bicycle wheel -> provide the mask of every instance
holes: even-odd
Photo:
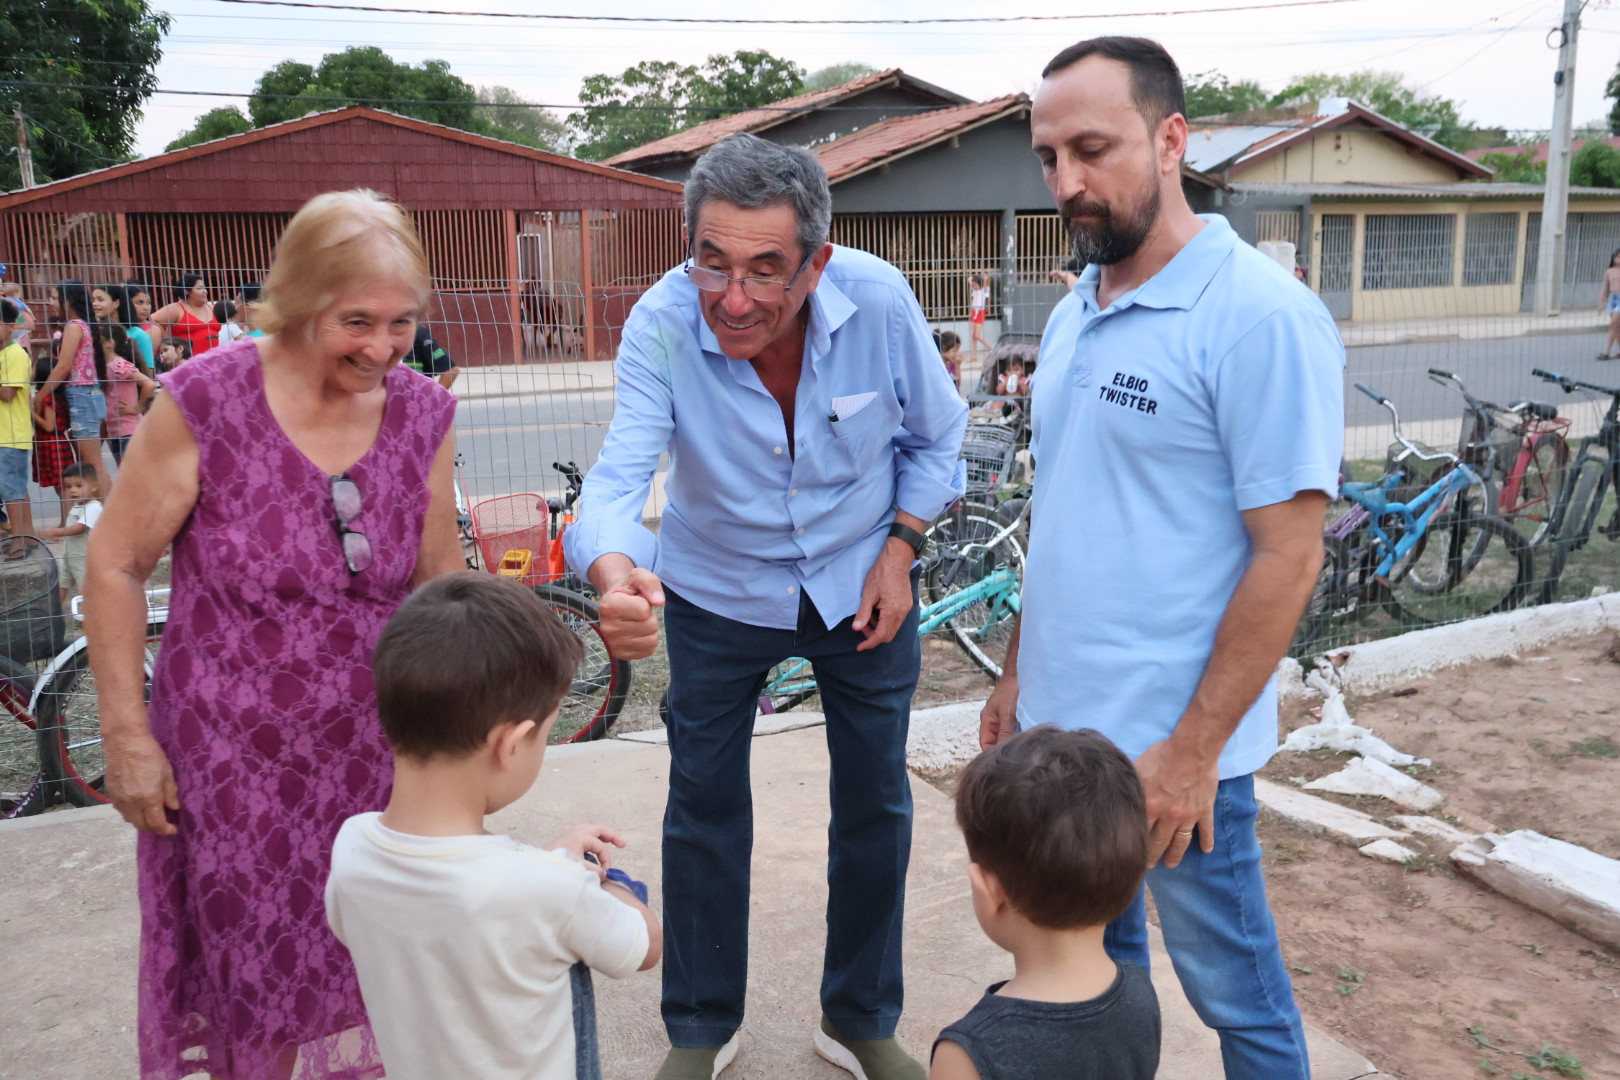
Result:
[[[1480,518],[1497,514],[1499,496],[1497,487],[1492,481],[1483,479],[1479,483],[1469,485],[1462,493],[1455,496],[1455,507],[1447,513],[1463,512],[1472,518]],[[1419,564],[1410,568],[1408,586],[1416,591],[1440,593],[1448,591],[1454,583],[1452,577],[1445,575],[1434,576],[1434,567]],[[1490,537],[1477,533],[1472,544],[1466,551],[1462,571],[1464,575],[1472,570],[1485,555]],[[1426,486],[1431,486],[1456,467],[1447,463],[1435,470]],[[1392,517],[1386,527],[1397,528],[1398,519]]]
[[[1569,462],[1569,451],[1565,439],[1554,431],[1537,436],[1526,462],[1512,506],[1502,505],[1500,514],[1512,523],[1534,548],[1549,538],[1553,513],[1562,490]]]
[[[604,738],[621,712],[631,685],[632,671],[630,662],[615,658],[600,635],[599,614],[596,605],[579,594],[548,584],[533,585],[534,591],[581,641],[584,653],[549,739],[552,744],[591,741]]]
[[[41,769],[36,722],[28,709],[33,675],[4,656],[0,656],[0,710],[9,715],[0,716],[0,818],[30,816],[43,811],[46,801],[46,787]]]
[[[1465,504],[1433,519],[1421,537],[1390,573],[1386,607],[1396,620],[1418,625],[1434,625],[1513,609],[1522,601],[1532,585],[1533,561],[1528,543],[1508,522],[1496,516],[1474,516]]]
[[[1315,587],[1306,605],[1287,655],[1299,659],[1309,654],[1320,644],[1328,644],[1334,628],[1340,617],[1355,609],[1347,593],[1351,574],[1351,555],[1349,546],[1336,535],[1325,533],[1323,537],[1324,556]]]
[[[1026,555],[1018,531],[996,540],[1012,523],[1013,517],[988,504],[969,503],[940,517],[929,527],[930,557],[922,573],[921,592],[924,605],[934,604],[982,580],[1001,567],[1011,568],[1020,582]],[[981,670],[994,679],[1000,678],[1016,617],[1015,610],[1000,593],[983,596],[945,624],[955,642]]]
[[[42,768],[51,791],[75,806],[96,806],[110,801],[104,790],[105,758],[100,727],[96,684],[87,647],[76,650],[62,666],[44,676],[37,697],[39,750]],[[144,697],[150,702],[152,672],[164,624],[158,621],[147,627]]]
[[[1601,481],[1611,467],[1610,463],[1589,457],[1579,468],[1569,503],[1559,524],[1558,533],[1548,541],[1548,569],[1539,597],[1541,603],[1552,603],[1569,556],[1589,539],[1593,521],[1600,507],[1594,504]]]

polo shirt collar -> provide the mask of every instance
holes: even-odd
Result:
[[[1206,224],[1162,269],[1134,291],[1125,294],[1114,302],[1120,306],[1136,305],[1163,309],[1191,309],[1240,239],[1222,215],[1200,214],[1199,218]],[[1092,263],[1083,270],[1074,288],[1093,310],[1098,308],[1097,293],[1100,282],[1101,267]]]
[[[824,271],[820,281],[807,300],[811,312],[806,335],[806,354],[812,357],[824,356],[830,348],[831,334],[851,317],[857,309],[852,300],[838,288]],[[704,352],[721,357],[725,356],[712,329],[703,315],[699,298],[698,325],[698,342]]]

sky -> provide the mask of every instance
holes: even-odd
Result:
[[[174,18],[157,75],[161,89],[248,93],[263,70],[288,57],[310,62],[351,45],[377,45],[402,62],[446,59],[455,73],[474,85],[505,84],[533,103],[575,105],[584,76],[618,72],[645,59],[700,64],[709,54],[761,48],[811,70],[845,60],[896,68],[977,100],[1034,88],[1044,62],[1071,42],[1099,34],[1138,34],[1161,40],[1187,74],[1214,71],[1277,91],[1296,75],[1372,68],[1398,71],[1415,87],[1459,101],[1464,120],[1483,126],[1545,130],[1551,121],[1555,44],[1548,38],[1559,22],[1564,0],[1350,0],[1313,6],[1156,16],[1146,12],[1235,6],[1245,0],[907,0],[818,0],[811,4],[742,4],[703,0],[600,0],[587,6],[550,0],[364,0],[372,6],[604,15],[787,19],[946,17],[1091,14],[1103,16],[1038,22],[907,26],[744,25],[551,22],[461,15],[441,16],[297,9],[218,0],[154,0]],[[1607,116],[1603,91],[1620,58],[1620,2],[1589,0],[1579,41],[1574,118],[1577,125]],[[149,101],[137,134],[137,153],[156,154],[206,110],[246,99],[158,94]]]

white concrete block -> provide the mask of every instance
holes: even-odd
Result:
[[[1430,764],[1429,759],[1419,759],[1397,750],[1365,728],[1352,724],[1347,725],[1319,723],[1303,727],[1291,732],[1280,748],[1284,750],[1301,752],[1322,749],[1354,753],[1392,765]]]
[[[1304,789],[1350,795],[1376,796],[1410,809],[1421,811],[1431,811],[1446,802],[1442,793],[1380,761],[1363,757],[1355,759],[1341,770],[1304,785]]]
[[[1257,777],[1255,781],[1255,793],[1260,806],[1311,832],[1359,848],[1372,841],[1383,839],[1398,840],[1405,834],[1380,824],[1367,814],[1340,806],[1319,798],[1286,788]]]
[[[1418,858],[1417,853],[1409,850],[1392,839],[1379,839],[1359,847],[1360,853],[1369,857],[1403,866]]]
[[[907,744],[907,761],[910,768],[926,773],[945,773],[964,765],[979,753],[979,718],[984,701],[965,701],[914,710],[911,715]]]
[[[1620,949],[1620,862],[1588,850],[1526,829],[1504,835],[1487,834],[1457,848],[1451,857],[1459,869],[1499,892],[1607,946]]]
[[[1387,821],[1414,834],[1440,840],[1454,845],[1467,843],[1477,838],[1477,834],[1465,831],[1437,818],[1419,815],[1390,817]]]

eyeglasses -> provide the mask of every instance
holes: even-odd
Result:
[[[363,533],[350,529],[349,524],[362,512],[362,501],[360,489],[354,481],[345,475],[331,477],[331,493],[338,533],[343,550],[346,566],[351,577],[356,576],[371,566],[373,561],[373,552],[368,539]]]
[[[778,279],[755,277],[733,278],[719,271],[694,265],[690,260],[683,270],[698,289],[713,293],[725,292],[733,281],[740,283],[745,295],[758,302],[774,302],[782,300],[787,292],[797,280],[812,257],[807,255],[793,276],[785,282]]]

